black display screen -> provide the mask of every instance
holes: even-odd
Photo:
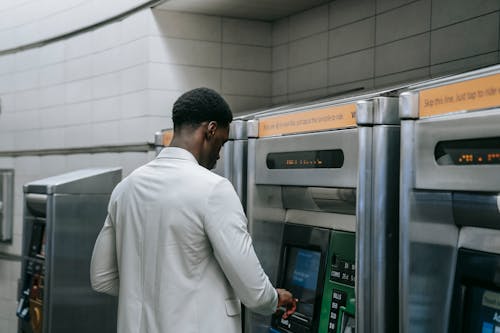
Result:
[[[267,156],[266,162],[268,169],[303,169],[326,168],[342,168],[344,161],[344,155],[342,150],[336,149],[334,150],[323,150],[301,151],[270,153]]]
[[[286,272],[284,284],[284,288],[290,291],[295,297],[299,299],[296,312],[306,317],[310,320],[312,319],[314,311],[314,304],[316,300],[316,292],[318,281],[318,276],[320,268],[321,252],[308,250],[296,247],[290,246],[286,250]]]
[[[438,143],[435,148],[435,156],[436,162],[440,165],[485,165],[500,164],[500,138],[486,138],[482,139],[457,140],[453,141],[443,141]]]
[[[482,288],[475,286],[468,286],[466,290],[464,302],[464,314],[465,318],[464,323],[464,333],[496,333],[500,332],[500,292]]]

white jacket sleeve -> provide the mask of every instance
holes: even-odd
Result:
[[[253,311],[263,314],[270,314],[276,311],[279,296],[263,270],[253,248],[252,241],[247,228],[247,220],[238,197],[229,181],[222,179],[214,188],[207,202],[207,212],[205,218],[205,229],[214,251],[214,255],[235,292],[245,306]]]
[[[99,234],[95,244],[91,260],[90,274],[91,286],[96,291],[113,295],[118,295],[119,287],[119,278],[117,262],[116,245],[115,232],[110,215],[108,215],[106,219],[103,227]]]

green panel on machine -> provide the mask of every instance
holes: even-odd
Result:
[[[319,329],[318,333],[340,333],[355,332],[349,328],[355,328],[355,291],[354,287],[355,281],[355,233],[338,231],[332,231],[330,240],[324,286],[320,318]]]

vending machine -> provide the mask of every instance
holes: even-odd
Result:
[[[19,318],[19,333],[95,333],[116,332],[117,299],[107,295],[99,294],[92,290],[90,282],[90,263],[93,246],[107,214],[107,206],[112,191],[121,179],[121,168],[95,168],[80,170],[32,182],[24,185],[24,210],[21,285],[17,314]]]
[[[500,111],[500,65],[412,86],[400,97],[401,128],[400,267],[400,333],[433,332],[437,333],[466,332],[496,333],[500,331]]]
[[[299,300],[297,312],[285,320],[279,315],[267,317],[248,312],[245,321],[246,332],[315,333],[343,333],[352,332],[375,333],[397,332],[397,304],[398,228],[399,134],[398,101],[393,90],[363,95],[321,101],[282,109],[277,112],[263,113],[248,121],[248,177],[247,212],[250,230],[257,255],[273,284],[290,290]]]

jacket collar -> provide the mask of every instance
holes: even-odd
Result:
[[[197,164],[199,164],[195,157],[188,151],[182,148],[176,147],[164,147],[158,155],[157,158],[164,158],[175,159],[188,160],[193,162]]]

